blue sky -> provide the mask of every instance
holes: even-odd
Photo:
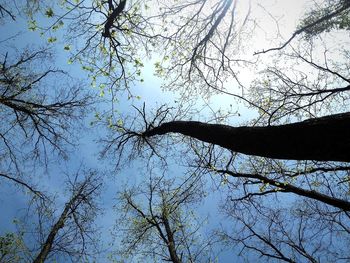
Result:
[[[82,167],[95,169],[107,174],[100,201],[104,213],[97,218],[97,224],[102,230],[102,240],[107,246],[111,239],[110,231],[114,228],[117,212],[114,208],[116,200],[116,192],[126,185],[139,185],[147,175],[142,172],[144,165],[143,161],[136,161],[122,171],[114,171],[115,163],[112,159],[105,160],[99,158],[99,152],[102,148],[98,140],[107,134],[105,129],[98,126],[91,126],[90,122],[95,120],[95,112],[91,112],[84,120],[86,128],[79,135],[78,147],[69,149],[70,153],[67,161],[61,159],[54,155],[50,157],[49,169],[37,167],[34,174],[29,177],[24,176],[23,179],[37,188],[52,196],[56,196],[55,201],[58,215],[69,197],[64,189],[65,173],[74,173]],[[78,63],[68,64],[69,54],[63,48],[65,44],[62,34],[56,33],[58,40],[56,44],[48,44],[46,35],[40,36],[39,31],[27,31],[27,21],[18,16],[16,21],[7,21],[1,28],[1,41],[20,32],[20,34],[11,41],[4,42],[3,46],[15,47],[18,52],[27,47],[51,46],[55,55],[53,67],[65,70],[73,77],[85,81],[87,88],[98,95],[98,91],[89,86],[90,80],[85,72]],[[2,212],[0,218],[0,234],[17,231],[17,225],[12,223],[16,220],[33,220],[33,224],[37,224],[35,216],[26,217],[26,211],[31,194],[27,194],[19,187],[4,181],[1,185],[0,207]],[[175,97],[172,92],[162,92],[159,88],[161,84],[161,80],[153,75],[154,60],[147,63],[143,72],[144,82],[133,87],[136,95],[141,96],[140,100],[134,99],[133,104],[140,106],[145,101],[148,107],[155,107],[161,103],[174,103]],[[119,112],[126,112],[130,111],[131,100],[123,99],[116,106]],[[102,112],[110,109],[110,101],[97,104],[96,111]],[[201,211],[206,215],[209,207],[212,212],[212,204]],[[30,242],[31,238],[28,234],[25,242]],[[110,247],[113,251],[116,247]],[[175,171],[179,172],[178,166]]]
[[[79,134],[78,148],[70,149],[70,155],[68,161],[57,159],[54,155],[48,169],[38,168],[35,175],[30,179],[39,189],[43,189],[52,195],[56,195],[57,206],[62,208],[67,200],[67,194],[63,191],[64,179],[63,172],[75,172],[83,163],[84,167],[97,169],[105,173],[105,185],[101,197],[101,202],[104,209],[104,214],[98,218],[97,223],[102,229],[102,238],[107,244],[110,240],[110,232],[114,225],[117,211],[113,208],[116,201],[116,192],[125,185],[132,185],[141,183],[146,175],[143,171],[145,164],[142,160],[136,160],[124,169],[115,171],[113,158],[99,159],[99,152],[103,147],[98,140],[108,135],[103,127],[95,126],[91,127],[90,123],[94,118],[95,112],[91,112],[84,121],[87,128]],[[139,107],[145,101],[149,109],[161,104],[173,105],[177,99],[178,94],[171,92],[165,92],[160,89],[162,80],[153,75],[156,58],[146,61],[142,74],[144,82],[136,84],[133,88],[135,94],[141,97],[140,99],[128,100],[122,97],[116,107],[119,112],[126,113],[131,110],[131,103]],[[28,196],[10,183],[0,183],[1,194],[0,201],[0,211],[6,211],[0,215],[0,234],[15,230],[12,220],[23,215],[23,209],[27,206]],[[47,45],[47,35],[41,37],[38,31],[32,32],[28,31],[26,21],[19,17],[15,23],[11,21],[0,27],[1,33],[0,41],[20,30],[22,33],[12,41],[19,51],[28,45]],[[272,8],[273,1],[269,1],[271,14],[280,16],[282,36],[287,37],[293,31],[303,8],[303,1],[285,1],[279,6]],[[78,63],[68,64],[69,54],[63,48],[65,44],[62,33],[57,32],[58,42],[52,45],[56,55],[55,62],[55,67],[65,69],[72,77],[84,80],[87,88],[98,95],[98,91],[88,86],[91,81]],[[218,213],[217,207],[225,200],[222,193],[213,191],[201,205],[197,213],[203,217],[208,216],[209,220],[208,224],[202,231],[208,231],[221,222],[225,227],[224,216]],[[199,108],[208,103],[214,112],[218,109],[231,109],[232,99],[224,96],[214,96],[209,100],[197,99],[196,104]],[[246,108],[241,104],[234,104],[234,111],[238,111],[241,116],[235,115],[232,119],[235,124],[241,124],[252,118],[257,113]],[[219,258],[218,262],[241,262],[229,252],[225,251]],[[185,172],[185,168],[178,165],[175,159],[169,169],[169,175],[181,172]],[[97,111],[102,112],[110,108],[110,103],[106,101],[97,105]],[[211,110],[205,108],[197,118],[202,120],[208,117]],[[246,76],[243,80],[249,83],[253,77],[249,72],[242,71],[242,76]],[[271,22],[267,23],[262,17],[267,14],[261,13],[261,28],[267,28]],[[252,46],[250,52],[263,44],[269,45],[267,41],[263,43],[260,38],[256,40],[257,46]],[[8,43],[0,43],[3,48]],[[212,183],[208,178],[208,186]],[[261,35],[267,33],[262,30]],[[288,18],[285,16],[288,9]]]

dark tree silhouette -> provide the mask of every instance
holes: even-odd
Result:
[[[12,52],[3,54],[0,73],[0,99],[1,117],[4,124],[0,130],[1,145],[7,150],[0,154],[7,154],[9,158],[13,163],[18,164],[18,157],[25,155],[26,149],[34,156],[39,157],[42,152],[44,159],[47,158],[47,147],[51,147],[63,156],[66,156],[64,148],[65,144],[71,144],[71,131],[73,127],[78,128],[77,124],[83,118],[88,106],[92,104],[92,97],[81,89],[80,83],[68,82],[70,78],[67,74],[60,70],[45,68],[45,64],[50,60],[51,52],[46,49],[41,49],[37,50],[29,50],[25,51],[16,58]],[[56,79],[61,80],[53,83]]]
[[[220,230],[217,234],[221,236],[224,242],[228,247],[232,248],[236,246],[240,249],[242,255],[248,260],[256,257],[257,260],[267,260],[275,262],[311,262],[315,263],[323,260],[340,262],[349,260],[349,253],[346,248],[349,243],[348,234],[349,234],[348,213],[341,212],[328,209],[319,203],[317,204],[311,201],[300,201],[303,206],[307,206],[308,210],[300,209],[300,207],[295,207],[290,211],[286,208],[282,207],[276,208],[270,208],[261,198],[257,197],[252,200],[238,203],[228,202],[225,209],[226,213],[236,224],[228,231]],[[271,199],[275,202],[279,200]]]
[[[234,127],[226,125],[205,123],[189,121],[176,121],[163,123],[156,127],[151,127],[141,135],[145,137],[151,137],[157,135],[164,135],[168,133],[179,133],[209,143],[218,145],[233,151],[251,155],[280,159],[303,160],[336,161],[350,162],[350,156],[347,150],[350,146],[350,141],[348,135],[350,131],[350,113],[334,115],[319,118],[311,119],[301,122],[294,123],[276,126],[256,127]]]
[[[210,261],[211,256],[211,247],[215,240],[211,238],[204,238],[200,231],[203,227],[201,222],[197,222],[196,217],[191,211],[201,199],[202,191],[202,183],[199,177],[191,176],[183,180],[172,179],[168,180],[165,176],[157,177],[151,175],[148,183],[142,183],[140,186],[128,189],[120,193],[120,203],[118,206],[122,212],[119,217],[116,236],[122,235],[121,247],[118,249],[123,257],[138,256],[177,263],[186,262]]]
[[[74,178],[69,183],[69,192],[72,194],[61,212],[52,225],[44,225],[42,220],[39,229],[44,233],[37,233],[43,236],[43,242],[40,244],[39,251],[32,262],[37,263],[45,262],[52,256],[69,258],[72,261],[76,259],[80,260],[86,258],[86,256],[96,256],[97,239],[96,230],[93,223],[95,218],[99,211],[96,200],[102,185],[101,178],[97,176],[95,171],[87,171],[84,179],[79,178],[81,172],[76,174]],[[46,217],[45,213],[49,213],[46,207],[40,206],[38,210],[42,219]]]

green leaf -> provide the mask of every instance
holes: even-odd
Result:
[[[95,112],[95,117],[97,120],[101,120],[101,118],[98,112]]]
[[[118,127],[119,126],[123,126],[123,120],[121,119],[120,118],[117,122]]]
[[[57,38],[55,37],[50,37],[50,39],[49,37],[47,41],[50,43],[53,43],[57,41]]]
[[[137,66],[144,67],[144,64],[140,61],[142,60],[136,59],[134,60],[136,68]]]
[[[63,27],[64,23],[61,19],[59,22],[52,27],[53,31],[55,31],[62,27]]]
[[[45,15],[49,18],[53,17],[54,13],[52,9],[53,8],[48,8],[45,13]]]
[[[66,45],[65,47],[64,45],[64,50],[68,51],[72,48],[68,45]]]
[[[32,20],[28,21],[28,29],[31,31],[35,31],[37,28],[37,24],[35,20]]]
[[[86,66],[82,66],[82,69],[86,71],[88,71],[92,73],[94,72],[94,69],[92,67]]]

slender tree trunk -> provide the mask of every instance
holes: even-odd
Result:
[[[40,252],[36,258],[33,262],[34,263],[44,263],[47,257],[50,252],[55,238],[58,232],[64,225],[64,223],[66,219],[70,209],[70,208],[67,203],[65,207],[65,208],[59,219],[52,228]]]
[[[33,262],[34,263],[44,263],[53,246],[54,240],[59,230],[64,227],[64,225],[71,210],[73,206],[79,197],[83,190],[83,187],[81,187],[76,195],[72,197],[70,201],[66,204],[64,209],[59,218],[54,225],[51,230],[45,242],[42,247],[40,252]]]
[[[173,233],[168,220],[168,216],[166,211],[164,211],[163,214],[163,221],[167,236],[168,243],[167,245],[170,256],[171,259],[173,263],[181,263],[181,259],[178,257],[175,245],[175,241],[174,238]]]
[[[170,133],[179,133],[206,142],[218,145],[233,151],[249,155],[253,155],[277,159],[304,160],[333,161],[337,161],[350,162],[350,113],[340,114],[317,118],[290,124],[276,126],[254,127],[243,126],[239,127],[217,124],[211,124],[193,121],[175,121],[164,123],[145,132],[143,136],[148,137]]]

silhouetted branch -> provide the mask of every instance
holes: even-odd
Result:
[[[280,46],[274,48],[270,48],[266,50],[259,51],[254,53],[254,55],[263,54],[271,51],[275,51],[280,50],[287,46],[295,37],[303,33],[317,25],[325,21],[327,21],[337,16],[350,8],[350,2],[346,0],[342,6],[334,11],[322,17],[311,23],[306,25],[295,31],[289,39]]]
[[[0,173],[0,176],[10,180],[14,182],[19,185],[23,186],[24,187],[34,194],[36,196],[42,199],[46,199],[45,195],[41,192],[37,190],[32,186],[28,184],[22,180],[19,179],[12,176],[6,175],[8,174]]]

